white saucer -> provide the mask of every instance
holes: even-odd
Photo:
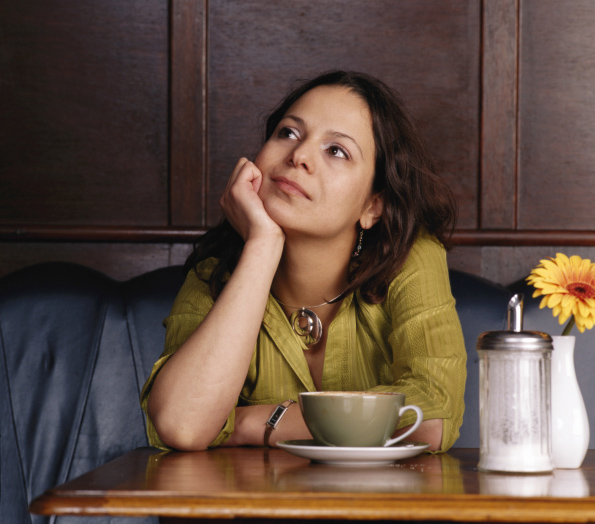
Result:
[[[388,447],[334,447],[318,444],[313,439],[307,440],[291,440],[278,442],[279,447],[294,455],[317,462],[326,464],[355,466],[360,465],[364,466],[388,464],[417,455],[429,447],[429,444],[420,442],[403,441]]]

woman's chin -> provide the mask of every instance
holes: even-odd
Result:
[[[268,198],[262,202],[267,213],[273,221],[279,225],[282,229],[291,228],[292,224],[295,225],[300,221],[300,214],[295,211],[288,203],[275,198]]]

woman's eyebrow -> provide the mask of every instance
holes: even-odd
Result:
[[[338,131],[330,130],[327,133],[337,138],[344,138],[349,140],[356,146],[359,151],[363,160],[364,157],[362,149],[354,138],[344,133]],[[292,120],[301,125],[304,125],[305,123],[303,119],[295,115],[288,114],[283,117]]]
[[[338,138],[344,138],[349,140],[356,146],[359,151],[362,158],[363,159],[364,157],[363,152],[356,140],[350,136],[346,134],[336,131],[331,130],[330,129],[329,134]]]

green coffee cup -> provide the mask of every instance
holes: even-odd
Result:
[[[405,404],[405,395],[401,393],[381,392],[354,392],[327,391],[323,392],[305,392],[299,394],[299,402],[305,422],[316,442],[323,445],[349,447],[375,447],[390,446],[404,439],[418,428],[423,420],[423,411],[417,406]],[[403,413],[408,410],[417,412],[417,419],[413,426],[405,433],[396,438],[391,438]]]

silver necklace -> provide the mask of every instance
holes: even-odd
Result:
[[[294,332],[301,337],[311,336],[313,340],[312,342],[305,345],[310,346],[317,344],[321,339],[323,331],[320,319],[312,309],[333,303],[339,299],[345,292],[344,290],[343,292],[333,299],[317,305],[307,307],[303,306],[297,306],[285,304],[278,299],[276,299],[279,304],[289,308],[298,308],[290,317],[290,323]],[[306,322],[305,326],[302,325],[302,319]]]

